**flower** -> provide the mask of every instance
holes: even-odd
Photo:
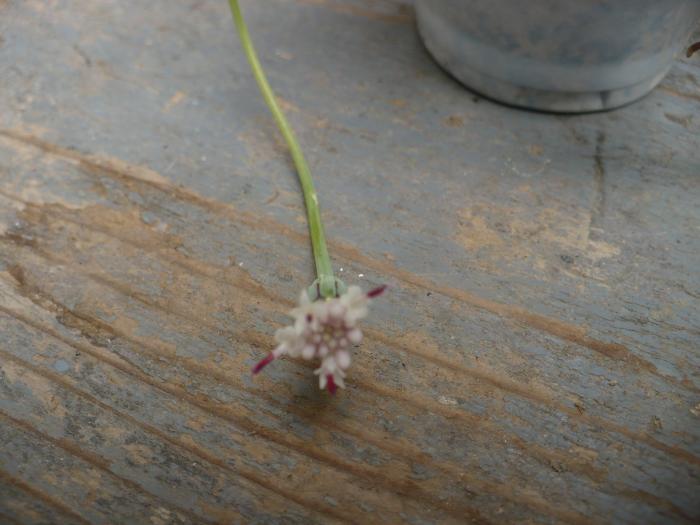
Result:
[[[344,294],[338,297],[312,302],[306,290],[301,293],[299,305],[289,313],[295,320],[293,325],[278,330],[275,335],[278,346],[253,368],[253,374],[257,374],[269,363],[285,354],[309,360],[320,359],[322,364],[313,373],[319,376],[319,386],[333,394],[338,387],[344,388],[345,372],[351,364],[351,347],[360,343],[362,339],[362,331],[356,326],[359,320],[366,317],[371,300],[384,292],[387,286],[382,286],[365,293],[357,286],[350,286]]]

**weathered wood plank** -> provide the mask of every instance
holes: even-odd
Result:
[[[82,516],[59,499],[47,494],[35,486],[7,472],[0,470],[0,477],[3,489],[2,494],[3,510],[18,514],[19,519],[26,520],[31,523],[45,521],[51,523],[57,520],[67,523],[84,525],[88,523]],[[46,514],[42,517],[42,511]]]
[[[259,49],[314,166],[336,261],[349,282],[392,284],[391,294],[377,304],[345,392],[333,400],[317,393],[306,363],[284,360],[253,381],[247,370],[272,345],[272,334],[312,272],[301,202],[293,175],[231,30],[225,3],[101,2],[66,0],[49,5],[36,1],[0,3],[0,346],[2,439],[15,446],[2,451],[1,513],[20,522],[51,522],[52,517],[103,523],[111,511],[127,520],[241,522],[567,522],[691,522],[700,515],[697,500],[700,454],[698,415],[700,315],[700,180],[698,61],[680,61],[658,90],[641,102],[608,114],[562,117],[515,111],[472,96],[442,74],[426,56],[413,30],[411,9],[402,1],[353,0],[244,2]],[[81,499],[78,490],[94,482],[95,500]],[[56,482],[35,479],[43,464]],[[63,483],[78,468],[92,475]],[[18,454],[40,448],[41,453],[18,462]],[[37,490],[47,499],[31,501]]]
[[[86,522],[95,523],[134,522],[145,518],[155,522],[172,523],[189,523],[199,520],[187,510],[174,508],[151,494],[147,488],[112,471],[110,461],[83,448],[80,444],[68,439],[54,437],[35,426],[28,419],[43,419],[47,404],[53,412],[61,411],[61,401],[53,395],[51,383],[44,383],[39,377],[30,375],[21,367],[13,366],[13,362],[9,361],[3,363],[3,373],[8,385],[15,381],[21,387],[29,387],[38,397],[41,392],[51,396],[44,399],[37,415],[26,402],[21,405],[23,419],[18,419],[0,410],[0,416],[3,447],[2,452],[2,463],[18,470],[15,474],[42,484],[43,494],[58,490],[62,502],[70,506],[65,511],[71,515],[84,516]],[[10,397],[15,396],[25,401],[22,390],[5,392]],[[74,431],[78,431],[79,422],[71,421]],[[91,507],[96,508],[97,512],[88,512]]]
[[[188,307],[195,312],[204,307],[196,300],[181,298],[174,298],[165,302],[154,299],[148,300],[148,290],[142,290],[133,292],[114,279],[108,280],[103,269],[109,266],[109,260],[113,261],[121,254],[122,259],[127,253],[122,243],[117,243],[113,250],[109,248],[109,242],[99,230],[99,224],[94,213],[89,220],[77,221],[70,223],[62,223],[58,217],[29,219],[32,214],[29,210],[33,210],[35,215],[38,211],[31,206],[23,216],[24,233],[14,232],[14,240],[21,242],[23,237],[31,240],[32,250],[22,257],[25,270],[18,266],[10,267],[10,273],[17,282],[22,284],[25,289],[24,293],[28,295],[36,294],[36,290],[40,290],[48,285],[45,283],[37,284],[32,280],[37,279],[47,262],[32,254],[32,252],[42,252],[49,253],[54,258],[64,253],[77,254],[81,257],[80,260],[63,259],[61,266],[55,267],[54,272],[60,269],[65,272],[69,272],[68,268],[88,265],[87,269],[95,270],[94,276],[100,278],[100,284],[110,285],[118,291],[127,294],[124,298],[118,299],[110,295],[108,290],[101,291],[87,294],[100,299],[100,303],[93,306],[85,306],[86,311],[104,311],[105,303],[117,305],[126,302],[131,298],[140,298],[140,302],[155,309],[161,303],[160,309],[170,314],[174,309],[179,315],[178,323],[179,327],[173,330],[184,330],[185,332],[196,331],[196,326],[182,326],[182,317],[189,318],[189,322],[194,322],[192,315],[185,314],[186,309],[177,307],[178,300],[182,305],[187,301]],[[85,275],[81,272],[76,275],[65,274],[56,280],[55,274],[51,279],[61,283],[62,288],[67,283],[75,282],[76,286],[69,288],[83,294],[87,293],[84,281],[79,287],[77,283],[85,279]],[[76,251],[74,246],[68,245],[62,250],[57,246],[51,246],[47,249],[42,249],[42,243],[46,242],[51,243],[53,239],[60,239],[60,243],[64,243],[66,238],[77,238],[84,245],[82,251]],[[76,320],[70,321],[70,312],[64,310],[60,316],[63,322],[70,326],[83,328],[87,332],[95,329],[84,321],[84,315],[81,311],[76,325]],[[100,246],[100,253],[104,254],[104,258],[100,257],[96,264],[91,264],[81,256],[86,248],[90,251],[90,246]],[[28,225],[34,222],[46,224],[55,232],[62,231],[62,235],[41,233],[39,229],[27,229]],[[230,306],[215,303],[222,300],[213,295],[202,298],[206,304],[212,304],[220,310],[230,309]],[[127,263],[118,260],[117,267],[122,271],[129,268],[132,273],[139,263],[135,258]],[[143,242],[136,247],[135,255],[143,259],[143,251],[147,245],[156,246],[152,238],[147,242]],[[134,343],[142,347],[149,346],[157,353],[162,352],[158,347],[148,343],[146,339],[135,339]],[[116,338],[121,337],[129,337],[129,334],[115,332],[113,326],[110,332],[104,335],[102,340],[109,339],[110,335]],[[97,229],[98,239],[91,240],[85,231],[80,232],[86,228]],[[529,398],[539,398],[536,391],[528,392],[527,388],[519,387],[519,391]],[[200,284],[187,284],[186,290],[196,289],[202,291],[208,291],[207,287]],[[264,302],[265,298],[259,294],[257,289],[247,286],[249,293],[258,294],[258,303]],[[104,228],[109,228],[108,224],[115,225],[124,222],[115,216],[111,216],[111,219]],[[149,277],[147,273],[140,271],[138,273],[144,277],[143,281],[152,283],[156,275]],[[128,229],[134,237],[139,235],[139,231],[128,222]],[[241,286],[231,287],[230,297],[235,297],[234,293],[242,291]],[[34,265],[35,275],[31,275],[27,269],[33,267],[29,262],[33,259],[37,261]],[[245,374],[245,367],[239,367],[233,372],[237,375]],[[194,341],[187,343],[181,343],[175,346],[192,348]],[[71,223],[75,226],[76,222],[83,225],[79,228],[73,230],[67,229]],[[104,330],[110,330],[110,325],[104,322],[98,326]],[[217,380],[224,382],[230,381],[230,378],[222,374]],[[165,318],[157,322],[158,326],[167,326],[168,322]],[[264,342],[264,338],[261,334],[254,339],[254,343]],[[221,327],[213,326],[205,326],[206,330],[221,330]],[[170,285],[168,289],[170,294],[175,293],[177,287]],[[218,280],[214,283],[217,289],[225,285]],[[151,316],[154,314],[144,311],[139,317]],[[139,311],[133,306],[129,306],[133,313]],[[585,461],[583,461],[579,468],[586,469]],[[426,407],[435,410],[435,406],[441,406],[436,404]],[[450,392],[446,391],[444,396],[447,400]],[[75,303],[77,299],[73,298],[68,302]],[[498,385],[497,379],[492,379],[492,382]],[[119,325],[112,320],[111,326]],[[279,310],[274,304],[269,307]],[[113,195],[119,194],[113,188]],[[593,468],[594,476],[599,475]],[[173,358],[171,351],[168,357]],[[559,455],[566,458],[565,453]],[[79,322],[82,316],[84,322]],[[571,410],[579,411],[575,407]],[[570,463],[577,463],[577,459]],[[558,464],[556,468],[563,468]],[[235,283],[234,279],[228,280]],[[169,309],[164,305],[169,304]],[[204,373],[212,373],[205,370]],[[239,273],[238,269],[233,272]],[[200,366],[200,373],[203,373]],[[545,458],[551,461],[552,458]],[[292,405],[291,410],[295,410]]]

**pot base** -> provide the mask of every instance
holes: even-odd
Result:
[[[506,104],[529,109],[562,113],[577,113],[603,111],[612,109],[628,104],[645,96],[664,78],[671,66],[671,63],[651,77],[627,86],[608,90],[586,91],[548,90],[522,86],[484,73],[475,68],[467,58],[479,53],[481,49],[456,48],[455,44],[458,40],[449,31],[445,24],[418,9],[418,29],[424,43],[431,55],[445,70],[468,88],[486,97]],[[462,38],[459,45],[469,47]]]

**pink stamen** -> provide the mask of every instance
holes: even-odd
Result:
[[[334,378],[332,374],[329,374],[326,376],[327,380],[327,390],[328,390],[330,394],[334,395],[336,393],[337,387],[335,383]]]
[[[270,353],[263,359],[256,364],[252,370],[252,374],[254,375],[259,373],[262,369],[275,359],[274,353]]]
[[[368,298],[374,298],[380,295],[387,289],[388,285],[382,285],[368,292],[367,295]]]

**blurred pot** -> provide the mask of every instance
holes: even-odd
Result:
[[[559,112],[584,112],[615,108],[644,96],[658,84],[669,70],[678,52],[686,46],[691,32],[700,19],[700,0],[415,0],[419,29],[426,46],[437,61],[460,81],[477,92],[506,103],[529,108]]]

